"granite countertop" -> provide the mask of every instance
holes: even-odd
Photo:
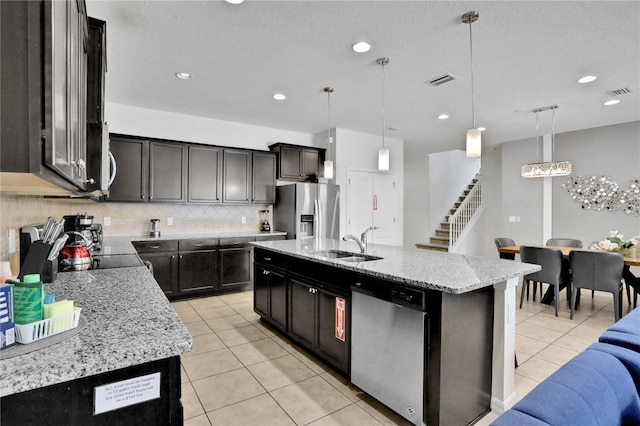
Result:
[[[137,253],[131,242],[136,241],[159,241],[174,240],[197,239],[213,239],[236,238],[252,238],[266,236],[275,236],[286,235],[286,232],[272,231],[273,232],[250,231],[220,231],[216,232],[170,233],[166,233],[162,232],[160,237],[152,237],[148,234],[137,234],[112,236],[104,235],[103,242],[101,250],[95,252],[94,255],[123,254],[133,254]]]
[[[179,355],[191,350],[192,338],[151,274],[146,267],[134,267],[80,272],[60,273],[55,283],[45,284],[45,293],[55,295],[56,300],[72,299],[75,305],[82,308],[81,314],[86,318],[87,325],[80,333],[66,340],[40,350],[0,361],[0,396],[5,396],[63,382]]]
[[[477,257],[418,249],[404,249],[399,247],[369,244],[366,253],[383,259],[356,263],[346,262],[335,259],[322,258],[317,252],[325,250],[340,250],[359,253],[360,249],[355,243],[338,240],[316,240],[311,238],[306,239],[276,241],[254,242],[256,246],[302,259],[309,260],[347,270],[354,271],[370,276],[394,281],[425,289],[431,289],[453,294],[460,294],[478,289],[540,270],[540,266],[507,260]]]

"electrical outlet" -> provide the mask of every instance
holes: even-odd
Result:
[[[521,216],[516,216],[515,218],[515,222],[518,223],[520,223],[521,222],[520,217]]]
[[[173,218],[171,217],[167,217],[167,225],[169,226],[173,226]]]
[[[104,217],[103,221],[103,225],[106,227],[107,226],[111,226],[111,217]]]
[[[516,221],[516,217],[514,216],[509,216],[509,222],[511,223],[515,223]]]
[[[241,217],[241,222],[242,224],[246,224],[246,217],[242,216],[244,217]]]
[[[15,252],[16,252],[16,230],[14,229],[9,229],[8,232],[9,252],[11,254]]]

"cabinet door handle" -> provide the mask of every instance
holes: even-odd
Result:
[[[316,294],[318,290],[315,288],[309,288],[309,293]]]
[[[270,273],[271,272],[267,270],[263,270],[263,275],[269,275]]]
[[[266,261],[268,262],[272,260],[271,257],[266,257],[265,256],[264,261]]]
[[[148,247],[152,249],[156,249],[160,248],[160,245],[152,245]]]
[[[198,247],[200,247],[204,245],[204,243],[194,243],[193,246]]]

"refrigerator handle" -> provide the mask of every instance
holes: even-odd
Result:
[[[322,222],[321,211],[319,207],[319,203],[317,199],[314,202],[314,235],[317,239],[322,237],[322,231],[321,226]]]

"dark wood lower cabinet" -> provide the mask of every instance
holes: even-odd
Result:
[[[312,286],[294,278],[289,278],[289,285],[290,304],[289,315],[289,330],[298,342],[306,346],[312,350],[316,339],[316,318],[317,314],[316,309],[316,293],[317,289]]]
[[[168,253],[150,253],[144,254],[140,253],[139,256],[142,260],[148,261],[152,264],[154,277],[167,297],[176,295],[179,291],[177,278],[178,274],[178,267],[177,256],[173,251]]]
[[[263,265],[256,263],[254,266],[254,310],[273,325],[282,331],[286,331],[287,327],[287,285],[286,274],[284,270],[276,269],[269,265]]]
[[[217,269],[217,250],[209,251],[187,252],[180,252],[179,257],[179,295],[185,295],[195,292],[201,292],[218,288]]]

